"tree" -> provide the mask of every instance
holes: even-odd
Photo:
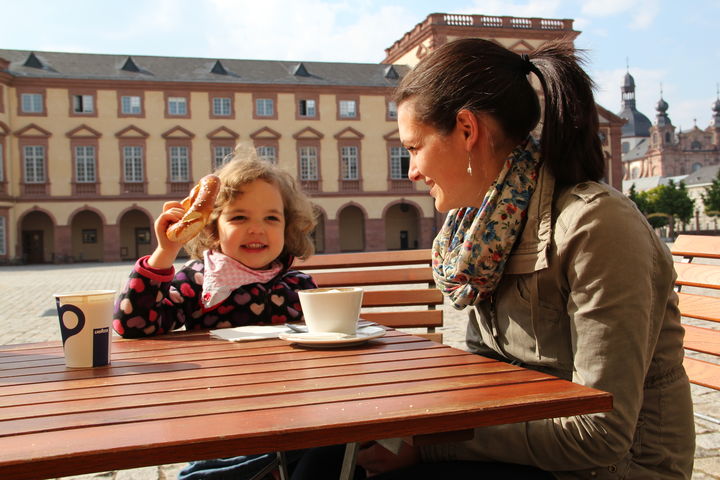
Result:
[[[694,200],[689,197],[685,184],[682,182],[676,185],[673,180],[669,180],[668,185],[661,185],[647,192],[651,195],[654,210],[658,213],[663,213],[669,216],[670,222],[670,237],[674,236],[674,227],[675,219],[679,219],[684,225],[691,220],[694,212]]]
[[[648,220],[648,221],[653,228],[659,228],[667,225],[669,220],[667,215],[662,213],[658,213],[655,207],[655,195],[652,190],[637,193],[634,182],[630,189],[628,197],[634,202],[640,211]]]
[[[705,188],[705,193],[701,195],[704,206],[705,213],[710,216],[720,217],[720,169],[719,169],[716,177],[712,182],[710,186]]]

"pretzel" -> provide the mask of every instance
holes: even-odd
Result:
[[[166,232],[167,236],[171,241],[185,243],[197,235],[205,226],[208,222],[214,207],[215,201],[220,188],[220,179],[214,175],[207,175],[201,179],[192,189],[189,196],[184,199],[181,203],[185,213],[181,220],[171,225]]]

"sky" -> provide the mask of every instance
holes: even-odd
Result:
[[[586,51],[586,69],[597,84],[596,97],[599,104],[617,114],[621,109],[621,88],[627,69],[635,77],[637,108],[654,123],[657,103],[661,95],[669,105],[668,113],[674,125],[686,130],[696,125],[703,129],[709,125],[720,79],[720,42],[717,35],[720,16],[720,0],[445,0],[441,2],[425,0],[66,0],[0,0],[0,12],[4,20],[0,32],[0,48],[24,50],[220,58],[377,63],[384,58],[385,50],[431,13],[454,13],[573,19],[574,29],[581,32],[575,44]]]

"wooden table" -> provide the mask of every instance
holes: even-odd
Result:
[[[478,356],[391,329],[386,336],[361,346],[326,350],[300,348],[278,339],[236,343],[211,338],[206,332],[173,334],[150,339],[114,341],[111,366],[85,369],[66,369],[60,342],[0,346],[0,477],[4,480],[54,477],[227,456],[454,431],[480,426],[611,410],[612,395],[549,376]]]

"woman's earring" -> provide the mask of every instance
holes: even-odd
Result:
[[[472,154],[468,153],[468,162],[467,171],[468,175],[472,176],[471,155]]]

